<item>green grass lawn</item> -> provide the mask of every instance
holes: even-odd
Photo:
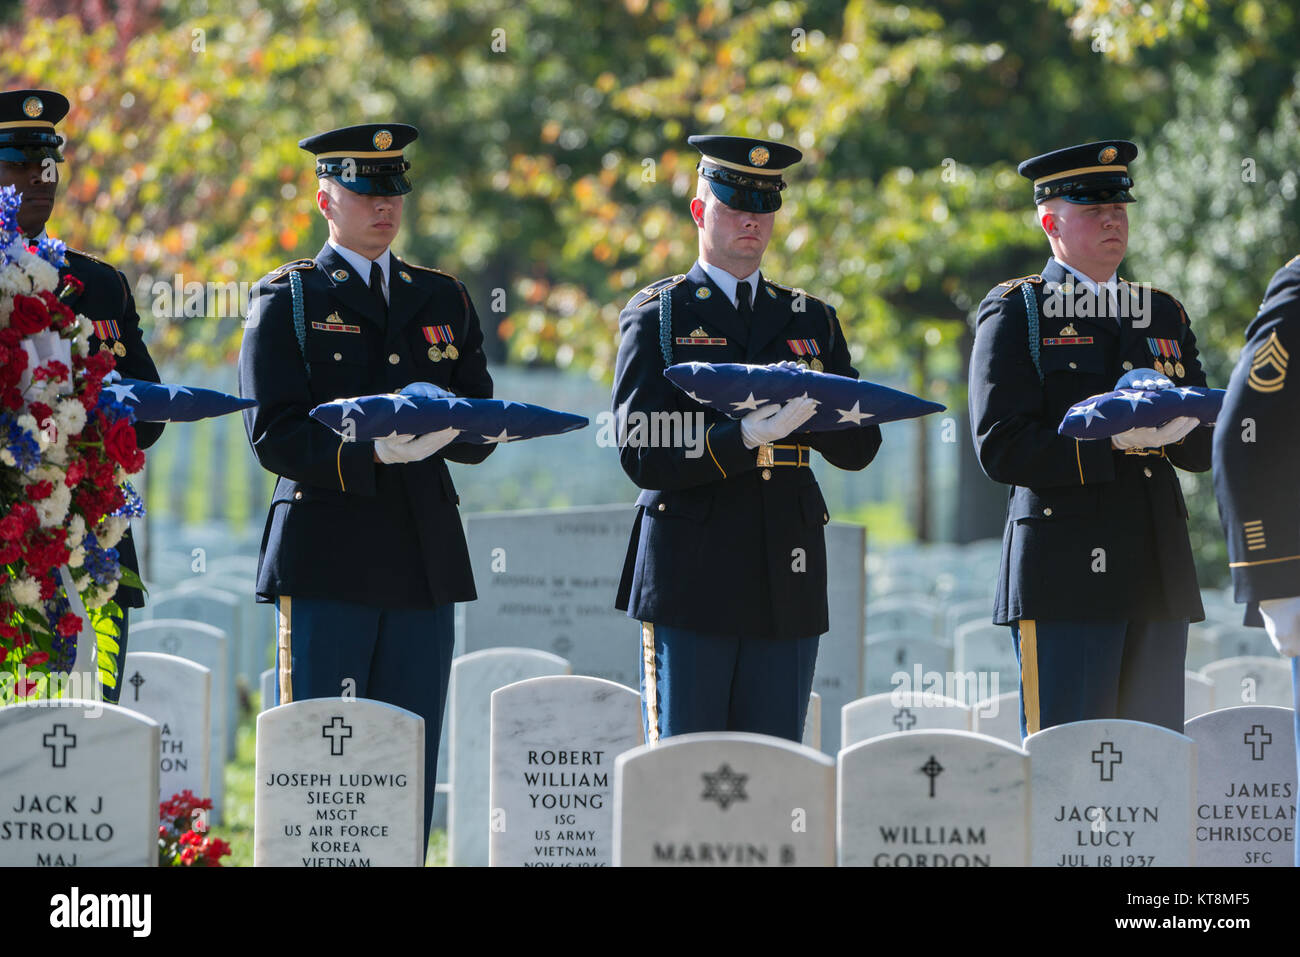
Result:
[[[225,768],[225,818],[223,823],[214,829],[215,835],[230,843],[232,850],[231,856],[223,859],[223,866],[253,866],[254,784],[255,760],[255,728],[260,696],[255,692],[251,697],[241,696],[241,702],[250,702],[252,707],[242,706],[236,741],[236,756]],[[431,834],[427,866],[445,866],[447,861],[447,843],[445,830],[436,830]]]

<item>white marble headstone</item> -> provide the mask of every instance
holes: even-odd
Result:
[[[633,689],[598,678],[564,675],[529,679],[497,689],[491,696],[490,866],[607,866],[612,862],[613,776],[615,759],[620,753],[640,745],[643,739],[640,694]]]
[[[14,705],[0,709],[0,866],[156,866],[158,858],[159,800],[159,726],[152,719],[119,706],[77,698],[30,705]]]
[[[278,706],[257,716],[254,845],[254,866],[332,867],[424,865],[424,719],[413,712],[371,699],[308,699]]]
[[[1272,658],[1277,652],[1263,627],[1248,627],[1234,623],[1219,628],[1216,659],[1221,660],[1237,657],[1261,657]]]
[[[261,673],[259,681],[262,711],[268,710],[276,705],[276,686],[277,674],[276,669],[272,667],[265,670]]]
[[[835,859],[834,816],[835,763],[823,753],[783,739],[751,734],[728,732],[679,735],[626,752],[617,759],[615,774],[615,864],[623,866],[832,866]]]
[[[1295,712],[1289,708],[1253,706],[1223,709],[1204,714],[1187,723],[1185,733],[1197,743],[1198,761],[1196,840],[1198,866],[1294,866],[1297,769],[1294,731]]]
[[[193,621],[173,619],[152,619],[131,624],[128,639],[128,651],[148,651],[174,655],[188,659],[205,667],[211,672],[210,761],[210,781],[213,823],[221,823],[224,809],[224,770],[227,753],[225,732],[231,705],[230,694],[220,691],[229,687],[229,641],[225,632],[214,626]]]
[[[1021,748],[972,732],[943,730],[877,737],[845,748],[839,754],[837,807],[839,862],[841,866],[913,867],[960,867],[1027,866],[1029,862],[1029,758]]]
[[[952,650],[950,646],[928,638],[920,638],[901,632],[888,632],[869,637],[865,647],[866,669],[866,695],[889,692],[897,687],[899,676],[912,674],[917,666],[924,672],[946,673],[952,669]]]
[[[804,727],[802,743],[816,750],[821,750],[822,727],[821,712],[821,697],[815,692],[811,692]]]
[[[970,708],[953,698],[916,692],[893,692],[869,696],[850,703],[841,713],[842,739],[845,747],[884,734],[896,732],[945,729],[954,730],[970,730]]]
[[[1166,728],[1134,721],[1105,719],[1083,721],[1055,726],[1030,735],[1025,742],[1032,765],[1031,822],[1032,862],[1034,866],[1186,867],[1193,864],[1193,808],[1196,768],[1195,741]]]
[[[1197,716],[1214,710],[1214,685],[1211,680],[1196,672],[1190,671],[1185,671],[1185,720],[1189,720]]]
[[[898,595],[869,600],[866,607],[865,624],[865,635],[868,642],[874,641],[877,635],[896,634],[915,640],[930,640],[935,637],[937,603],[926,596],[916,595]]]
[[[1023,744],[1020,732],[1019,714],[1020,704],[1018,691],[1013,691],[976,702],[972,709],[972,730],[976,732],[994,737],[1019,747]]]
[[[232,655],[232,673],[237,681],[241,679],[250,685],[265,667],[273,661],[277,622],[276,605],[256,602],[255,579],[231,575],[218,575],[210,572],[187,581],[176,588],[176,595],[195,588],[217,590],[232,595],[237,601],[238,631],[231,636],[236,643]]]
[[[976,621],[959,626],[954,635],[953,667],[955,671],[982,673],[990,675],[997,674],[1002,688],[1015,688],[1019,679],[1019,666],[1017,660],[1013,634],[1010,628]]]
[[[1219,709],[1255,705],[1289,707],[1294,702],[1290,664],[1279,657],[1248,656],[1220,660],[1207,665],[1200,672],[1214,684],[1214,705]]]
[[[448,804],[448,831],[449,863],[455,866],[487,866],[489,857],[490,811],[489,797],[490,775],[489,767],[491,696],[497,689],[524,679],[572,673],[569,663],[556,655],[527,648],[491,648],[454,658],[451,669],[448,712],[450,752],[449,763],[451,788]]]
[[[210,742],[210,718],[211,672],[201,665],[181,657],[151,652],[127,651],[119,705],[152,718],[160,727],[160,756],[159,769],[160,801],[165,801],[187,789],[200,798],[209,798],[211,761]]]

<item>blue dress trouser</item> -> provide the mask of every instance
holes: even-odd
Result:
[[[438,749],[449,680],[454,638],[454,604],[427,609],[392,609],[341,600],[291,597],[288,602],[276,601],[283,620],[287,603],[291,630],[290,656],[292,700],[339,697],[345,690],[356,697],[382,701],[416,713],[425,719],[424,834],[426,853],[434,800]],[[275,704],[280,705],[284,675],[281,669],[280,648],[277,642]]]
[[[643,720],[647,744],[677,734],[711,731],[741,731],[782,737],[797,742],[802,741],[820,635],[792,640],[756,639],[714,635],[642,622],[642,648],[640,668]]]
[[[1022,738],[1045,728],[1074,721],[1115,718],[1147,722],[1184,732],[1185,667],[1188,621],[1087,622],[1052,620],[1021,620],[1011,626],[1020,672],[1020,726]]]

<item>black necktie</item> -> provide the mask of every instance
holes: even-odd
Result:
[[[741,317],[747,320],[752,317],[752,310],[750,298],[751,292],[751,285],[746,281],[741,281],[737,287],[737,305],[738,311]]]
[[[369,286],[380,310],[380,314],[386,317],[388,306],[383,294],[382,281],[382,270],[377,261],[372,261],[370,275]]]

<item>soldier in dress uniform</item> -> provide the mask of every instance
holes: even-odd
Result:
[[[65,138],[55,132],[55,126],[68,113],[69,101],[61,93],[45,90],[19,90],[0,93],[0,187],[13,186],[23,194],[17,220],[29,246],[48,238],[46,224],[51,215],[60,178],[57,164],[64,162],[61,150]],[[124,275],[111,265],[87,253],[67,247],[67,265],[60,270],[60,276],[73,276],[82,282],[82,290],[65,297],[62,301],[76,312],[87,317],[94,325],[89,348],[112,352],[116,370],[124,377],[157,382],[161,379],[146,347],[132,292]],[[116,660],[116,685],[101,688],[106,701],[118,702],[128,636],[128,609],[145,605],[140,589],[121,585],[113,598],[122,610]],[[139,422],[134,425],[138,447],[145,450],[156,442],[163,430],[163,423]],[[138,559],[129,529],[116,547],[122,567],[139,574]]]
[[[257,600],[278,603],[277,703],[347,694],[393,703],[423,716],[425,723],[425,836],[427,840],[434,796],[436,759],[452,656],[454,603],[477,598],[448,462],[479,463],[494,446],[458,442],[456,430],[370,441],[348,440],[308,416],[314,405],[343,397],[395,392],[413,383],[426,383],[456,395],[483,399],[492,395],[479,319],[463,283],[449,274],[401,260],[389,249],[401,223],[404,195],[411,191],[403,149],[419,135],[414,126],[386,123],[353,126],[308,137],[298,144],[316,158],[317,204],[328,224],[329,239],[316,257],[284,265],[255,284],[240,356],[240,393],[259,402],[244,415],[251,446],[261,465],[278,476],[264,532],[257,581]]]
[[[699,234],[699,257],[688,273],[657,281],[636,294],[622,312],[613,397],[615,417],[627,423],[634,413],[674,413],[702,424],[703,448],[657,447],[632,432],[623,437],[621,465],[641,491],[616,605],[641,623],[641,684],[646,741],[688,732],[733,730],[763,733],[801,740],[820,635],[828,630],[825,528],[829,513],[811,468],[813,449],[836,467],[859,471],[873,459],[882,439],[877,425],[813,434],[797,431],[816,409],[808,399],[761,405],[738,421],[692,399],[663,376],[667,365],[688,361],[766,364],[789,362],[856,378],[839,320],[829,304],[768,279],[759,269],[785,186],[782,173],[802,157],[797,149],[778,143],[731,136],[691,136],[687,142],[701,150],[698,190],[689,207]]]
[[[1290,359],[1300,353],[1300,259],[1297,255],[1273,276],[1258,313],[1246,332],[1247,341],[1229,383],[1215,433],[1213,448],[1215,488],[1226,538],[1236,601],[1249,604],[1246,624],[1263,625],[1280,654],[1291,659],[1297,721],[1297,762],[1300,767],[1300,497],[1296,492],[1300,484],[1300,384],[1287,382]],[[1296,865],[1300,867],[1300,844],[1296,845]]]
[[[1133,368],[1155,367],[1177,386],[1205,386],[1194,335],[1182,305],[1168,293],[1119,279],[1116,271],[1127,249],[1127,204],[1133,202],[1129,166],[1138,151],[1132,143],[1108,140],[1058,150],[1023,162],[1018,171],[1033,182],[1038,218],[1054,254],[1041,273],[994,286],[980,304],[970,365],[969,396],[974,443],[988,477],[1011,487],[993,622],[1010,625],[1020,666],[1021,736],[1061,723],[1096,718],[1133,718],[1182,731],[1184,670],[1188,622],[1204,619],[1187,530],[1187,511],[1174,467],[1201,472],[1209,468],[1212,431],[1183,416],[1155,429],[1132,429],[1109,440],[1081,441],[1058,434],[1058,424],[1072,403],[1113,389],[1118,378]]]

